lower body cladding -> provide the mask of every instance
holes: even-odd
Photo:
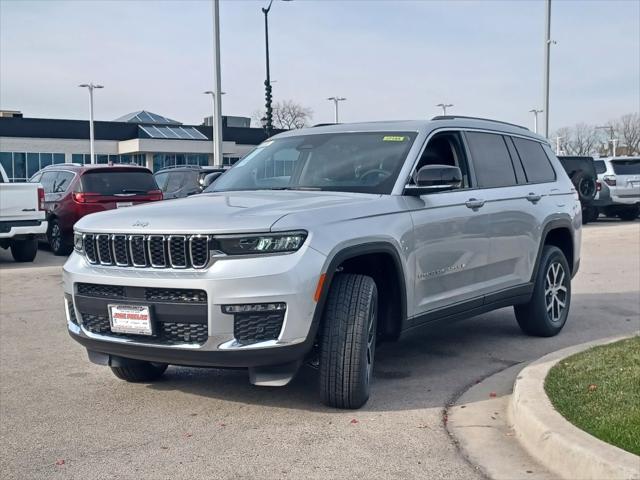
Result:
[[[325,260],[324,255],[305,247],[293,254],[246,258],[217,259],[208,269],[200,271],[178,271],[170,269],[138,269],[91,265],[75,252],[66,263],[63,272],[67,324],[70,335],[87,349],[91,362],[119,368],[142,362],[202,367],[248,368],[251,382],[257,385],[284,385],[290,381],[313,346],[317,324],[314,295]],[[114,327],[113,312],[121,308],[141,308],[150,331],[127,333]]]

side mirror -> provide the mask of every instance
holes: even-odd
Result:
[[[445,191],[460,188],[462,181],[462,175],[460,169],[457,167],[446,165],[426,165],[417,172],[415,180],[415,185],[411,184],[405,187],[405,194],[412,195],[421,195],[429,193]]]
[[[223,172],[214,172],[209,174],[204,177],[203,185],[203,189],[205,189],[211,185],[222,173]]]

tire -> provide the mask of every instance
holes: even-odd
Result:
[[[120,367],[110,367],[114,375],[120,379],[130,382],[149,382],[159,379],[165,372],[168,366],[167,364],[160,364],[141,361],[136,361],[126,366]]]
[[[590,206],[583,209],[583,214],[582,219],[583,217],[583,222],[581,223],[586,224],[591,223],[597,221],[599,214],[597,207]]]
[[[20,240],[16,240],[12,241],[10,248],[13,257],[16,262],[33,262],[37,254],[38,248],[38,242],[36,238],[29,238],[31,239]]]
[[[596,184],[596,179],[589,175],[585,172],[578,172],[573,179],[574,186],[575,186],[579,196],[580,202],[587,202],[593,200],[595,196],[597,191]]]
[[[373,373],[377,330],[377,287],[372,277],[356,274],[337,274],[332,282],[323,316],[323,324],[320,342],[320,382],[322,403],[332,407],[347,409],[358,409],[368,401]]]
[[[636,219],[640,213],[640,207],[635,206],[633,207],[626,208],[618,213],[619,218],[623,221],[632,221]]]
[[[65,238],[59,223],[57,219],[50,219],[47,234],[47,239],[53,254],[57,256],[63,256],[71,253],[72,247],[68,243]]]
[[[533,295],[528,303],[514,306],[515,315],[521,330],[528,335],[543,337],[549,337],[557,335],[565,325],[569,313],[571,298],[571,276],[568,263],[562,251],[554,246],[544,245],[535,281]]]

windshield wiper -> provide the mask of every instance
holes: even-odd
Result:
[[[123,189],[122,188],[121,193],[147,193],[147,190],[135,189]]]
[[[321,187],[314,187],[299,186],[295,187],[278,187],[268,188],[264,190],[289,190],[294,191],[292,190],[303,191],[321,191]]]

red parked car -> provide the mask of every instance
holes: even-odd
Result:
[[[65,255],[70,253],[73,247],[73,227],[77,220],[88,214],[116,208],[128,207],[141,203],[162,200],[162,192],[158,187],[151,171],[144,167],[129,165],[102,165],[57,164],[41,169],[29,181],[41,183],[45,191],[45,205],[48,223],[47,239],[52,251],[56,255]]]

